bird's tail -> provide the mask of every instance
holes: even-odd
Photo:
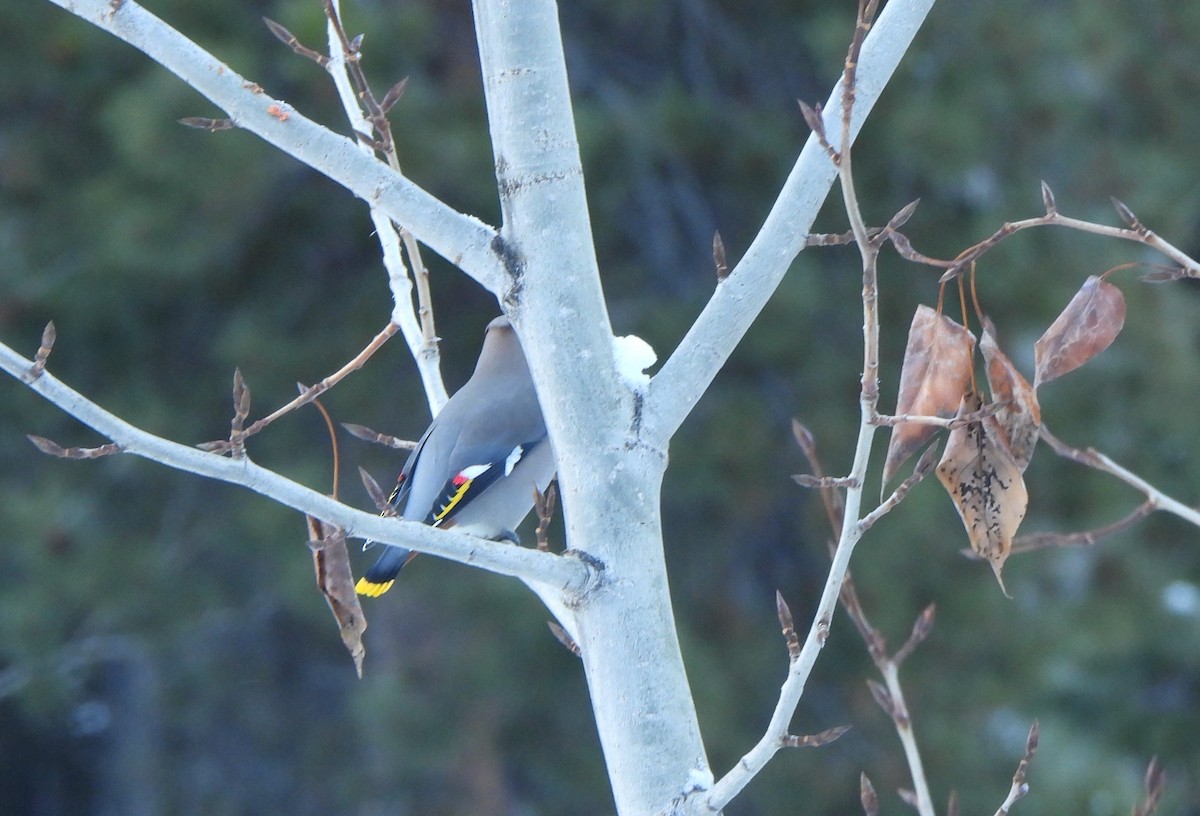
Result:
[[[417,554],[413,551],[400,547],[387,545],[378,560],[356,584],[355,591],[359,594],[371,597],[378,597],[390,589],[397,576],[406,564]]]

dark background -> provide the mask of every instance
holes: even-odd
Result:
[[[368,604],[366,679],[358,680],[312,577],[302,518],[257,496],[126,456],[76,464],[36,454],[25,432],[85,446],[102,440],[7,378],[0,397],[0,814],[607,814],[613,809],[580,666],[545,630],[546,613],[518,583],[424,557],[384,599]],[[231,370],[242,367],[260,417],[348,360],[387,322],[390,301],[365,205],[245,132],[207,133],[180,128],[178,117],[222,114],[141,54],[45,2],[22,0],[0,15],[0,340],[31,356],[46,321],[57,322],[54,373],[107,408],[151,431],[191,444],[227,434]],[[1019,814],[1127,814],[1150,756],[1160,756],[1170,776],[1164,814],[1200,814],[1200,531],[1162,513],[1092,548],[1040,552],[1011,560],[1005,600],[986,566],[962,558],[963,529],[933,479],[863,540],[854,569],[867,610],[897,645],[925,604],[938,603],[937,628],[902,674],[937,802],[958,790],[965,813],[992,813],[1005,795],[1031,720],[1040,719],[1042,742]],[[922,252],[950,257],[1004,223],[1040,213],[1039,178],[1052,184],[1063,212],[1116,225],[1110,194],[1187,252],[1200,253],[1200,5],[1166,0],[940,2],[866,127],[854,160],[867,220],[878,224],[918,195],[923,202],[906,232]],[[598,250],[616,332],[643,335],[665,358],[712,291],[711,234],[719,228],[734,263],[747,247],[807,134],[795,100],[823,101],[837,76],[853,21],[852,2],[567,2],[561,11]],[[806,251],[675,441],[663,496],[668,560],[683,646],[712,763],[722,773],[760,736],[787,666],[773,606],[777,587],[804,621],[824,579],[827,529],[817,501],[788,478],[806,467],[790,436],[790,417],[803,416],[834,472],[848,467],[856,424],[861,335],[857,255],[838,249]],[[1096,446],[1187,503],[1200,485],[1195,399],[1200,388],[1200,303],[1194,283],[1148,286],[1121,272],[1130,315],[1117,343],[1086,368],[1041,389],[1046,423],[1071,444]],[[350,3],[350,33],[365,32],[365,68],[380,92],[407,74],[410,88],[392,116],[405,170],[448,203],[495,224],[498,214],[469,7],[467,2]],[[730,814],[856,813],[860,770],[875,780],[887,813],[909,812],[893,793],[907,778],[897,738],[863,683],[874,673],[857,635],[841,613],[793,724],[799,734],[850,723],[854,730],[830,748],[782,753],[729,809]],[[317,0],[262,2],[155,0],[149,7],[250,79],[340,132],[349,132],[325,74],[274,41],[258,18],[270,15],[319,49],[325,32]],[[1032,344],[1087,276],[1131,260],[1159,261],[1134,245],[1049,228],[1016,236],[980,264],[979,292],[1016,364],[1031,375]],[[1057,459],[1043,446],[1026,474],[1032,499],[1024,530],[1083,530],[1120,518],[1142,498],[1114,480]],[[429,419],[410,358],[397,340],[324,399],[336,418],[415,438]],[[431,260],[448,385],[462,384],[495,304],[458,271]],[[884,409],[892,407],[907,324],[917,303],[935,303],[937,273],[887,255],[881,267]],[[332,457],[318,414],[307,408],[252,441],[252,457],[316,488],[329,490]],[[402,457],[343,436],[344,474],[361,463],[386,482]],[[817,228],[841,232],[845,217],[829,205]],[[370,506],[353,476],[342,479],[345,500]]]

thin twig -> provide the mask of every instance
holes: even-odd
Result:
[[[341,423],[343,428],[357,438],[372,443],[399,450],[414,450],[419,444],[415,441],[401,439],[391,435],[383,434],[360,424],[348,423]]]
[[[1132,810],[1133,816],[1153,816],[1157,809],[1165,788],[1166,774],[1158,760],[1155,756],[1148,765],[1144,778],[1144,800]]]
[[[1057,454],[1080,464],[1109,474],[1142,492],[1155,508],[1176,515],[1194,525],[1200,527],[1200,511],[1168,496],[1140,477],[1118,464],[1108,457],[1093,448],[1081,449],[1074,448],[1060,441],[1043,424],[1040,438],[1046,441]]]
[[[1013,804],[1028,794],[1029,786],[1025,779],[1027,771],[1037,749],[1039,725],[1035,719],[1028,734],[1025,753],[1013,777],[1009,793],[996,812],[995,816],[1007,816]]]
[[[888,655],[885,638],[869,621],[858,597],[851,575],[847,574],[842,586],[841,603],[863,638],[873,662],[884,679],[883,685],[867,681],[877,703],[891,718],[905,754],[913,784],[911,802],[921,816],[934,816],[933,803],[907,705],[899,678],[899,668],[920,642],[926,638],[932,629],[934,614],[933,604],[927,607],[914,623],[912,631],[905,643],[894,655]]]
[[[172,468],[248,488],[279,503],[342,528],[348,537],[367,538],[437,555],[544,586],[554,587],[556,592],[583,591],[598,566],[572,554],[558,555],[486,540],[449,530],[442,530],[422,524],[383,518],[348,506],[244,458],[236,460],[212,454],[156,436],[126,422],[75,391],[48,372],[31,381],[27,375],[33,362],[0,342],[0,368],[55,405],[118,445],[122,452],[134,454]]]
[[[1055,547],[1090,546],[1105,538],[1130,528],[1157,509],[1153,501],[1147,499],[1125,516],[1118,520],[1094,529],[1069,533],[1038,532],[1019,536],[1013,541],[1011,554]]]
[[[1200,263],[1141,224],[1127,207],[1114,199],[1114,204],[1122,218],[1131,224],[1132,228],[1119,228],[1064,216],[1057,210],[1052,193],[1043,181],[1043,202],[1046,208],[1045,215],[1013,222],[1006,222],[989,237],[969,248],[957,257],[941,278],[942,283],[959,276],[964,269],[1009,236],[1026,229],[1045,226],[1058,226],[1092,234],[1140,243],[1161,253],[1179,265],[1186,277],[1200,277]]]
[[[436,332],[428,270],[423,260],[419,244],[411,233],[373,206],[371,216],[381,248],[393,298],[392,320],[401,330],[417,365],[431,413],[436,415],[449,398],[440,371],[439,339]],[[390,90],[382,103],[377,102],[361,69],[361,51],[347,35],[341,21],[339,0],[323,0],[328,23],[330,58],[327,67],[347,116],[359,139],[360,149],[367,153],[381,152],[389,166],[398,173],[402,172],[386,111],[395,103],[406,84],[404,79]]]
[[[951,430],[978,422],[996,414],[1004,407],[1006,403],[990,403],[979,410],[967,413],[961,413],[951,417],[943,417],[931,415],[899,414],[895,415],[877,414],[870,420],[875,424],[881,426],[896,426],[909,423],[913,424],[934,426]]]
[[[242,431],[239,437],[243,440],[256,434],[278,419],[296,409],[311,402],[334,386],[351,373],[361,368],[380,347],[395,334],[397,328],[394,323],[390,323],[373,338],[357,355],[335,372],[314,385],[305,387],[297,397],[270,414],[256,421]]]
[[[859,521],[859,526],[862,533],[871,528],[875,523],[899,504],[913,487],[927,476],[933,468],[937,454],[937,446],[930,446],[922,455],[914,469],[913,473],[897,486],[889,497]]]
[[[876,426],[870,420],[877,414],[879,357],[879,321],[877,307],[876,265],[879,249],[870,242],[854,190],[849,149],[854,95],[854,77],[860,49],[874,12],[875,0],[868,0],[861,5],[854,40],[848,53],[843,81],[844,95],[842,138],[837,166],[846,211],[862,258],[864,342],[860,401],[861,421],[852,466],[848,477],[857,484],[845,490],[843,516],[833,560],[811,625],[797,658],[791,663],[769,724],[762,738],[737,764],[710,789],[706,804],[711,811],[720,811],[757,775],[776,752],[794,714],[818,655],[826,640],[852,553],[863,532],[859,521],[864,483]]]
[[[819,457],[814,437],[810,430],[797,418],[793,418],[792,423],[793,435],[808,461],[815,475],[819,478],[825,477],[825,473]],[[834,535],[842,528],[844,513],[844,502],[841,492],[830,486],[820,486],[820,493],[824,507]]]

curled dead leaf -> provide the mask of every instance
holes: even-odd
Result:
[[[344,532],[311,517],[306,517],[310,539],[309,544],[313,554],[317,585],[324,596],[337,622],[342,639],[354,662],[358,677],[362,677],[365,648],[362,639],[367,623],[355,589],[355,582],[351,571]]]
[[[1122,329],[1126,310],[1123,294],[1119,288],[1098,276],[1090,276],[1063,311],[1035,344],[1036,373],[1033,388],[1037,387],[1077,368],[1096,356],[1110,345]]]
[[[973,551],[990,563],[1002,590],[1008,595],[1002,580],[1002,568],[1011,551],[1012,539],[1026,512],[1028,496],[1021,472],[1007,448],[998,442],[995,417],[989,416],[981,420],[964,424],[951,432],[937,471],[938,478],[950,495],[964,525]],[[982,408],[982,397],[972,392],[962,398],[959,414],[975,413]]]
[[[995,428],[998,440],[1005,445],[1022,473],[1028,465],[1039,437],[1041,424],[1040,407],[1034,390],[996,343],[992,326],[989,320],[985,325],[980,341],[980,348],[986,363],[988,380],[992,399],[998,406],[994,416],[996,424]]]
[[[975,338],[966,328],[924,304],[916,309],[910,328],[901,374],[896,414],[954,417],[962,398],[970,387],[971,367]],[[883,471],[883,481],[886,485],[905,462],[934,436],[938,429],[934,426],[915,423],[904,423],[893,427]]]

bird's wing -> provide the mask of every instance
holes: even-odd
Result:
[[[457,512],[466,506],[503,477],[510,475],[517,464],[532,453],[538,446],[550,444],[548,438],[544,436],[539,439],[520,443],[506,449],[493,450],[475,457],[466,456],[467,460],[474,459],[471,463],[461,467],[446,481],[440,493],[433,503],[425,522],[433,526],[445,525],[452,521]]]

